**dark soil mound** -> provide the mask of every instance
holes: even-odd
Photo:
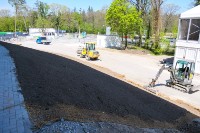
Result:
[[[31,115],[31,117],[36,126],[40,126],[47,122],[57,120],[64,117],[66,120],[87,121],[106,121],[119,123],[138,126],[139,127],[154,127],[169,128],[173,127],[177,128],[187,121],[195,117],[184,109],[148,93],[122,81],[100,72],[82,64],[72,60],[52,54],[43,52],[20,46],[9,44],[1,43],[9,50],[11,55],[15,62],[17,70],[18,79],[20,83],[25,100],[26,105]]]

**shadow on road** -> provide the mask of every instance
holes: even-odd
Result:
[[[146,92],[122,81],[100,72],[82,64],[72,60],[52,54],[24,47],[1,42],[1,44],[8,49],[16,65],[18,79],[22,88],[22,92],[25,98],[26,105],[31,115],[33,122],[37,125],[44,124],[45,122],[52,121],[62,118],[79,121],[107,121],[145,127],[161,127],[165,128],[174,127],[178,127],[187,121],[195,117],[184,109]]]

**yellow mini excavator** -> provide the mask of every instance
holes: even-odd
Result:
[[[89,60],[96,59],[94,60],[98,59],[99,55],[100,56],[99,52],[95,50],[95,47],[96,43],[94,42],[87,42],[86,41],[85,46],[82,50],[80,54],[80,57],[84,57],[88,60]]]

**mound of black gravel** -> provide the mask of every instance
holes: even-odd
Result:
[[[35,125],[40,126],[46,122],[53,121],[63,118],[68,120],[85,121],[107,121],[132,125],[140,127],[151,127],[172,128],[170,127],[179,128],[184,123],[196,117],[185,110],[175,105],[135,87],[115,78],[100,72],[82,64],[72,60],[52,54],[20,46],[0,42],[10,51],[10,54],[14,60],[16,66],[18,78],[25,100],[26,105],[33,121]],[[117,65],[123,65],[122,63]]]

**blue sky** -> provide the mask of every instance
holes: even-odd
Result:
[[[74,9],[75,6],[78,11],[81,8],[87,10],[89,6],[92,6],[94,10],[98,10],[102,8],[102,7],[107,5],[108,7],[111,4],[112,0],[39,0],[48,3],[48,4],[55,3],[66,5],[68,8],[73,9]],[[166,4],[167,3],[174,4],[179,6],[180,8],[179,12],[183,12],[191,8],[192,7],[191,4],[194,0],[164,0]],[[8,0],[0,0],[0,9],[12,9],[12,7],[8,4]],[[34,4],[36,0],[26,0],[28,5],[31,7],[32,7],[36,6]]]

